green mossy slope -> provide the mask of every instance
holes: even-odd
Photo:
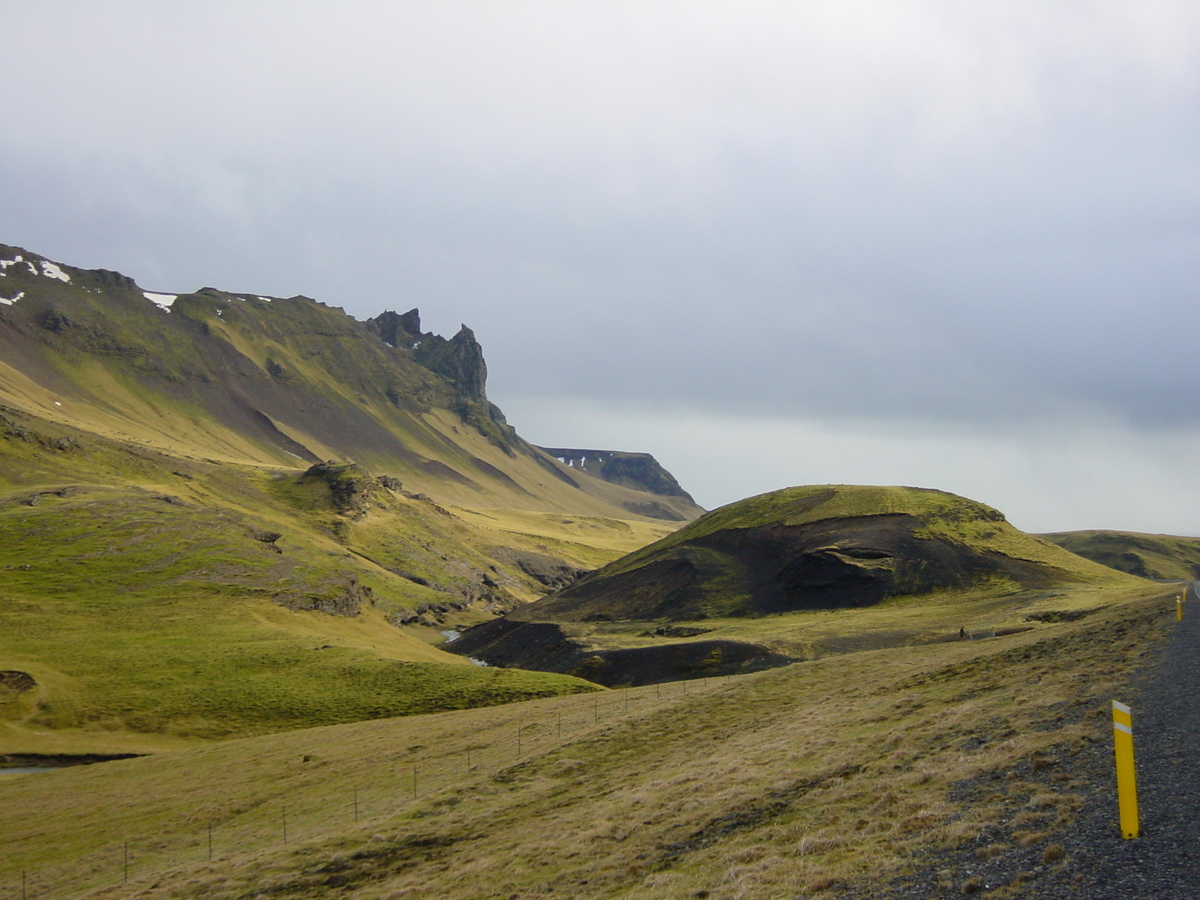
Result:
[[[1183,581],[1200,578],[1200,538],[1099,530],[1087,530],[1046,534],[1041,537],[1071,552],[1108,567],[1137,576],[1154,580]]]
[[[332,480],[293,470],[238,466],[176,457],[115,442],[5,409],[0,426],[0,672],[24,673],[0,684],[0,753],[36,752],[70,731],[78,751],[118,750],[132,734],[209,738],[488,704],[591,688],[576,679],[480,668],[431,646],[441,628],[464,627],[492,609],[509,608],[543,587],[519,566],[523,552],[542,559],[543,542],[508,534],[506,560],[489,555],[498,537],[353,467],[340,467]]]
[[[1105,583],[1121,576],[1012,527],[996,509],[945,492],[907,487],[822,485],[790,488],[754,497],[713,511],[677,531],[582,578],[577,583],[516,613],[521,620],[576,621],[598,617],[638,619],[727,617],[820,608],[868,605],[890,597],[921,594],[991,582],[1027,588],[1069,583]]]

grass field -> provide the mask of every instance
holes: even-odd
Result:
[[[10,486],[0,501],[0,669],[26,672],[38,682],[35,691],[0,693],[0,753],[113,753],[244,734],[501,702],[591,688],[584,682],[547,674],[484,670],[431,645],[442,638],[434,626],[399,628],[384,618],[426,604],[443,603],[490,562],[480,549],[493,537],[426,503],[389,498],[366,521],[347,524],[339,541],[334,511],[319,497],[308,498],[300,511],[273,497],[271,486],[295,482],[295,476],[225,466],[172,481],[149,459],[142,484],[48,481]],[[428,582],[423,586],[382,566],[401,567]],[[447,628],[472,622],[471,610],[462,610]],[[514,574],[507,577],[517,594],[528,590]],[[275,541],[263,541],[264,532],[281,533]]]
[[[138,759],[0,780],[0,891],[18,889],[22,871],[39,896],[164,897],[427,897],[680,898],[832,897],[851,887],[880,897],[888,880],[931,862],[930,853],[971,847],[985,855],[1032,852],[1060,867],[1054,835],[1069,824],[1085,789],[1071,766],[1075,753],[1108,737],[1108,705],[1132,670],[1147,663],[1173,622],[1174,592],[1149,583],[1136,589],[1058,596],[1055,609],[1096,609],[1088,616],[1001,637],[842,653],[752,675],[529,701],[505,706],[305,730],[215,744]],[[969,871],[944,872],[947,893],[962,893]],[[994,886],[993,898],[1021,897],[1021,885]],[[854,611],[842,614],[843,635],[854,634]]]
[[[1113,585],[1073,585],[1051,590],[1022,590],[1010,584],[999,582],[962,590],[951,590],[921,597],[897,597],[866,608],[802,611],[775,615],[671,621],[672,629],[695,629],[698,633],[690,637],[656,636],[653,630],[662,623],[642,621],[558,623],[568,636],[596,650],[660,646],[666,642],[725,639],[751,642],[799,659],[812,659],[858,650],[921,645],[959,639],[960,630],[968,640],[992,637],[998,632],[1044,628],[1043,619],[1056,619],[1061,614],[1085,616],[1108,603],[1113,591]]]

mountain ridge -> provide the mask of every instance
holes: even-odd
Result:
[[[487,398],[483,349],[468,327],[448,339],[421,330],[419,312],[384,313],[366,322],[304,296],[277,298],[205,287],[190,293],[149,292],[121,272],[77,268],[13,246],[0,246],[0,606],[0,671],[13,672],[20,691],[0,682],[0,753],[121,753],[146,746],[487,704],[594,688],[578,679],[485,669],[439,648],[449,634],[531,600],[658,536],[700,511],[687,497],[667,497],[575,472],[523,440]]]
[[[688,496],[652,497],[631,485],[576,479],[566,467],[522,439],[486,395],[486,366],[480,344],[466,325],[450,340],[421,330],[418,309],[404,314],[386,312],[364,322],[307,297],[271,298],[204,287],[192,293],[171,294],[143,291],[132,278],[112,271],[78,269],[11,246],[0,246],[0,395],[27,411],[171,450],[184,449],[165,432],[187,433],[187,445],[217,459],[273,465],[338,459],[394,475],[441,502],[687,520],[701,512]]]

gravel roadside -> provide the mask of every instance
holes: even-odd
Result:
[[[1174,627],[1159,663],[1135,681],[1127,703],[1132,707],[1141,827],[1139,838],[1126,840],[1118,834],[1115,789],[1095,791],[1080,812],[1077,825],[1062,835],[1061,842],[1071,863],[1064,871],[1040,880],[1028,897],[1088,900],[1192,900],[1200,896],[1200,601],[1194,583],[1189,590],[1183,620]],[[1098,769],[1096,783],[1114,784],[1111,740],[1107,747],[1097,747],[1085,764]]]
[[[1197,582],[1190,586],[1182,623],[1171,622],[1171,631],[1118,699],[1132,707],[1141,827],[1138,839],[1122,839],[1118,825],[1113,744],[1107,711],[1092,708],[1092,715],[1103,716],[1102,738],[1089,746],[1072,749],[1047,762],[1048,768],[1027,764],[1012,772],[992,772],[957,786],[952,799],[959,803],[984,802],[1003,790],[1007,777],[1054,792],[1064,780],[1079,803],[1067,824],[1034,841],[1017,840],[1013,820],[983,830],[974,841],[957,849],[928,857],[918,870],[887,885],[842,891],[841,900],[944,900],[970,895],[983,900],[1194,900],[1200,899],[1200,599]],[[1025,798],[1016,797],[1013,808],[1023,807]],[[1002,853],[988,853],[989,846],[1002,848]]]

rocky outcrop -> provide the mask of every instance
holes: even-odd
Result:
[[[22,693],[32,691],[37,685],[36,680],[26,672],[14,670],[0,670],[0,696],[3,692]]]
[[[815,486],[787,489],[746,499],[708,514],[659,541],[584,576],[570,586],[512,613],[522,621],[585,622],[601,615],[612,621],[690,620],[870,606],[893,596],[913,596],[1001,581],[1025,588],[1046,588],[1070,580],[1093,582],[1110,578],[1114,574],[1013,528],[997,510],[955,495],[922,489],[862,486]]]
[[[793,659],[754,643],[728,640],[707,640],[670,643],[651,647],[597,650],[569,637],[560,625],[547,622],[522,622],[506,616],[472,628],[443,649],[485,661],[491,665],[570,674],[606,686],[633,686],[668,681],[739,674],[790,664]]]
[[[447,379],[461,398],[478,403],[486,403],[486,385],[487,371],[482,349],[472,330],[465,325],[450,339],[431,333],[422,332],[419,311],[415,308],[403,314],[387,311],[365,322],[366,327],[387,344],[410,351],[414,360],[427,369]]]
[[[666,497],[682,498],[694,504],[691,497],[676,480],[651,454],[603,450],[540,447],[542,451],[555,458],[570,468],[576,469],[608,482]]]
[[[372,476],[355,463],[339,463],[335,461],[326,461],[312,466],[300,476],[301,480],[319,480],[328,486],[332,503],[339,513],[354,519],[360,519],[366,514],[370,506],[372,495],[382,488],[397,491],[401,490],[401,481],[391,476]]]
[[[546,587],[555,590],[563,588],[573,583],[588,570],[570,564],[556,557],[544,554],[504,547],[494,547],[489,550],[490,555],[495,559],[515,566],[525,574]]]
[[[344,617],[355,617],[359,615],[364,604],[370,605],[374,603],[374,596],[370,587],[363,585],[355,577],[350,577],[346,582],[323,594],[310,594],[306,595],[282,594],[275,597],[275,602],[293,611],[312,610]]]

